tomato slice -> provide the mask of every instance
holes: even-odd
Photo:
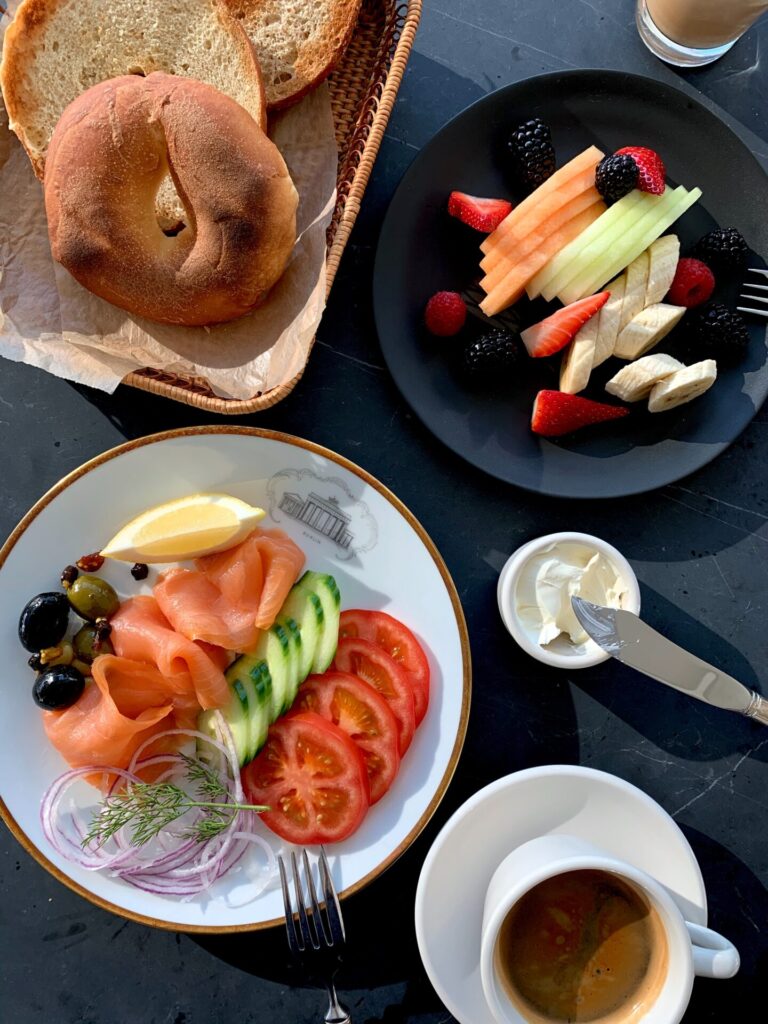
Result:
[[[347,838],[359,827],[369,806],[368,774],[362,752],[344,731],[318,714],[307,712],[280,719],[270,727],[265,745],[257,757],[244,768],[242,775],[244,787],[250,801],[269,805],[271,809],[260,816],[265,824],[281,838],[298,846],[337,842]]]
[[[334,723],[351,737],[360,749],[367,767],[370,789],[370,801],[373,805],[387,792],[398,772],[400,760],[398,749],[398,723],[387,701],[369,684],[355,675],[333,671],[320,675],[310,676],[301,686],[291,708],[300,712],[311,711]]]
[[[365,639],[347,637],[339,641],[333,665],[334,669],[356,675],[377,690],[388,703],[398,723],[398,750],[401,758],[410,745],[415,729],[415,716],[414,693],[404,670],[380,647]]]
[[[356,637],[368,640],[385,650],[405,671],[414,691],[415,718],[417,727],[424,717],[428,706],[429,698],[430,668],[425,652],[412,632],[400,621],[385,612],[354,609],[343,611],[340,618],[339,638]]]

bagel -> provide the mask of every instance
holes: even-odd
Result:
[[[205,325],[236,319],[257,306],[284,271],[295,241],[297,194],[281,154],[246,111],[232,99],[204,83],[159,72],[146,77],[122,76],[93,86],[67,107],[53,132],[43,182],[52,254],[83,286],[122,309],[154,321],[185,325]],[[166,236],[158,223],[155,207],[156,190],[169,172],[185,209],[189,226],[173,237]]]

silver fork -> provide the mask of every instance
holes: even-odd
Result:
[[[764,318],[768,318],[768,308],[757,308],[742,306],[736,306],[739,311],[759,316]],[[741,294],[740,300],[749,300],[758,303],[763,303],[768,307],[768,296],[764,295],[746,294]],[[754,284],[750,282],[745,282],[743,288],[750,288],[754,291],[768,292],[768,285]],[[749,268],[747,272],[756,274],[768,278],[768,270],[757,268]]]
[[[305,905],[304,890],[295,853],[291,851],[291,863],[296,905],[294,910],[283,857],[278,855],[278,860],[285,911],[287,937],[291,954],[308,977],[323,984],[328,994],[329,1006],[324,1018],[325,1024],[351,1024],[349,1013],[338,1001],[334,982],[345,946],[345,931],[338,898],[332,880],[324,848],[321,847],[319,862],[320,879],[324,897],[322,903],[318,901],[306,849],[301,852],[310,906]]]

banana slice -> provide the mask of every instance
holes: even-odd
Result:
[[[684,364],[666,354],[653,353],[624,366],[605,386],[605,390],[626,402],[635,402],[647,397],[655,385],[677,371],[685,368]]]
[[[661,303],[656,303],[641,311],[620,331],[613,354],[622,359],[633,360],[643,355],[667,335],[677,324],[685,312],[685,308]]]
[[[650,264],[644,305],[647,306],[661,302],[671,286],[676,271],[680,250],[679,238],[675,235],[665,235],[655,241],[649,248]]]
[[[619,333],[647,305],[645,298],[648,282],[650,263],[649,251],[645,250],[629,265],[626,271],[626,285],[619,323]]]
[[[587,387],[593,364],[594,353],[598,330],[598,315],[593,315],[580,329],[571,343],[565,354],[561,365],[559,386],[561,391],[570,394],[576,394]]]
[[[704,393],[715,383],[717,376],[717,368],[715,360],[707,359],[681,369],[654,386],[650,394],[648,408],[651,413],[663,412],[688,402]]]
[[[598,320],[598,331],[593,362],[593,369],[600,365],[613,355],[615,344],[618,336],[621,312],[626,286],[626,275],[622,274],[605,287],[610,293],[610,297],[596,316],[591,320]]]

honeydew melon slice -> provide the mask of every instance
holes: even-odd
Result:
[[[541,294],[545,296],[551,284],[557,282],[559,278],[591,243],[598,240],[615,225],[621,223],[642,200],[643,193],[634,190],[611,207],[589,228],[567,246],[542,269],[530,283],[527,289],[529,297],[533,298]]]
[[[605,155],[596,147],[590,146],[563,166],[533,192],[514,208],[495,230],[481,243],[480,248],[483,253],[488,253],[506,234],[509,229],[515,225],[532,209],[536,208],[544,197],[558,190],[574,177],[585,172],[588,168],[595,169]]]
[[[592,268],[598,265],[612,252],[616,252],[626,238],[639,229],[641,225],[647,227],[656,221],[661,213],[668,209],[674,201],[674,194],[672,190],[668,190],[662,197],[641,193],[641,201],[607,230],[603,232],[597,241],[583,250],[581,254],[541,292],[548,301],[590,276]]]
[[[606,282],[618,273],[647,248],[700,198],[702,194],[701,189],[695,188],[688,192],[681,186],[675,193],[683,192],[665,212],[659,214],[655,221],[649,225],[645,219],[639,223],[621,239],[621,243],[607,252],[606,257],[591,268],[590,273],[574,281],[559,293],[558,297],[567,304],[594,293]]]

